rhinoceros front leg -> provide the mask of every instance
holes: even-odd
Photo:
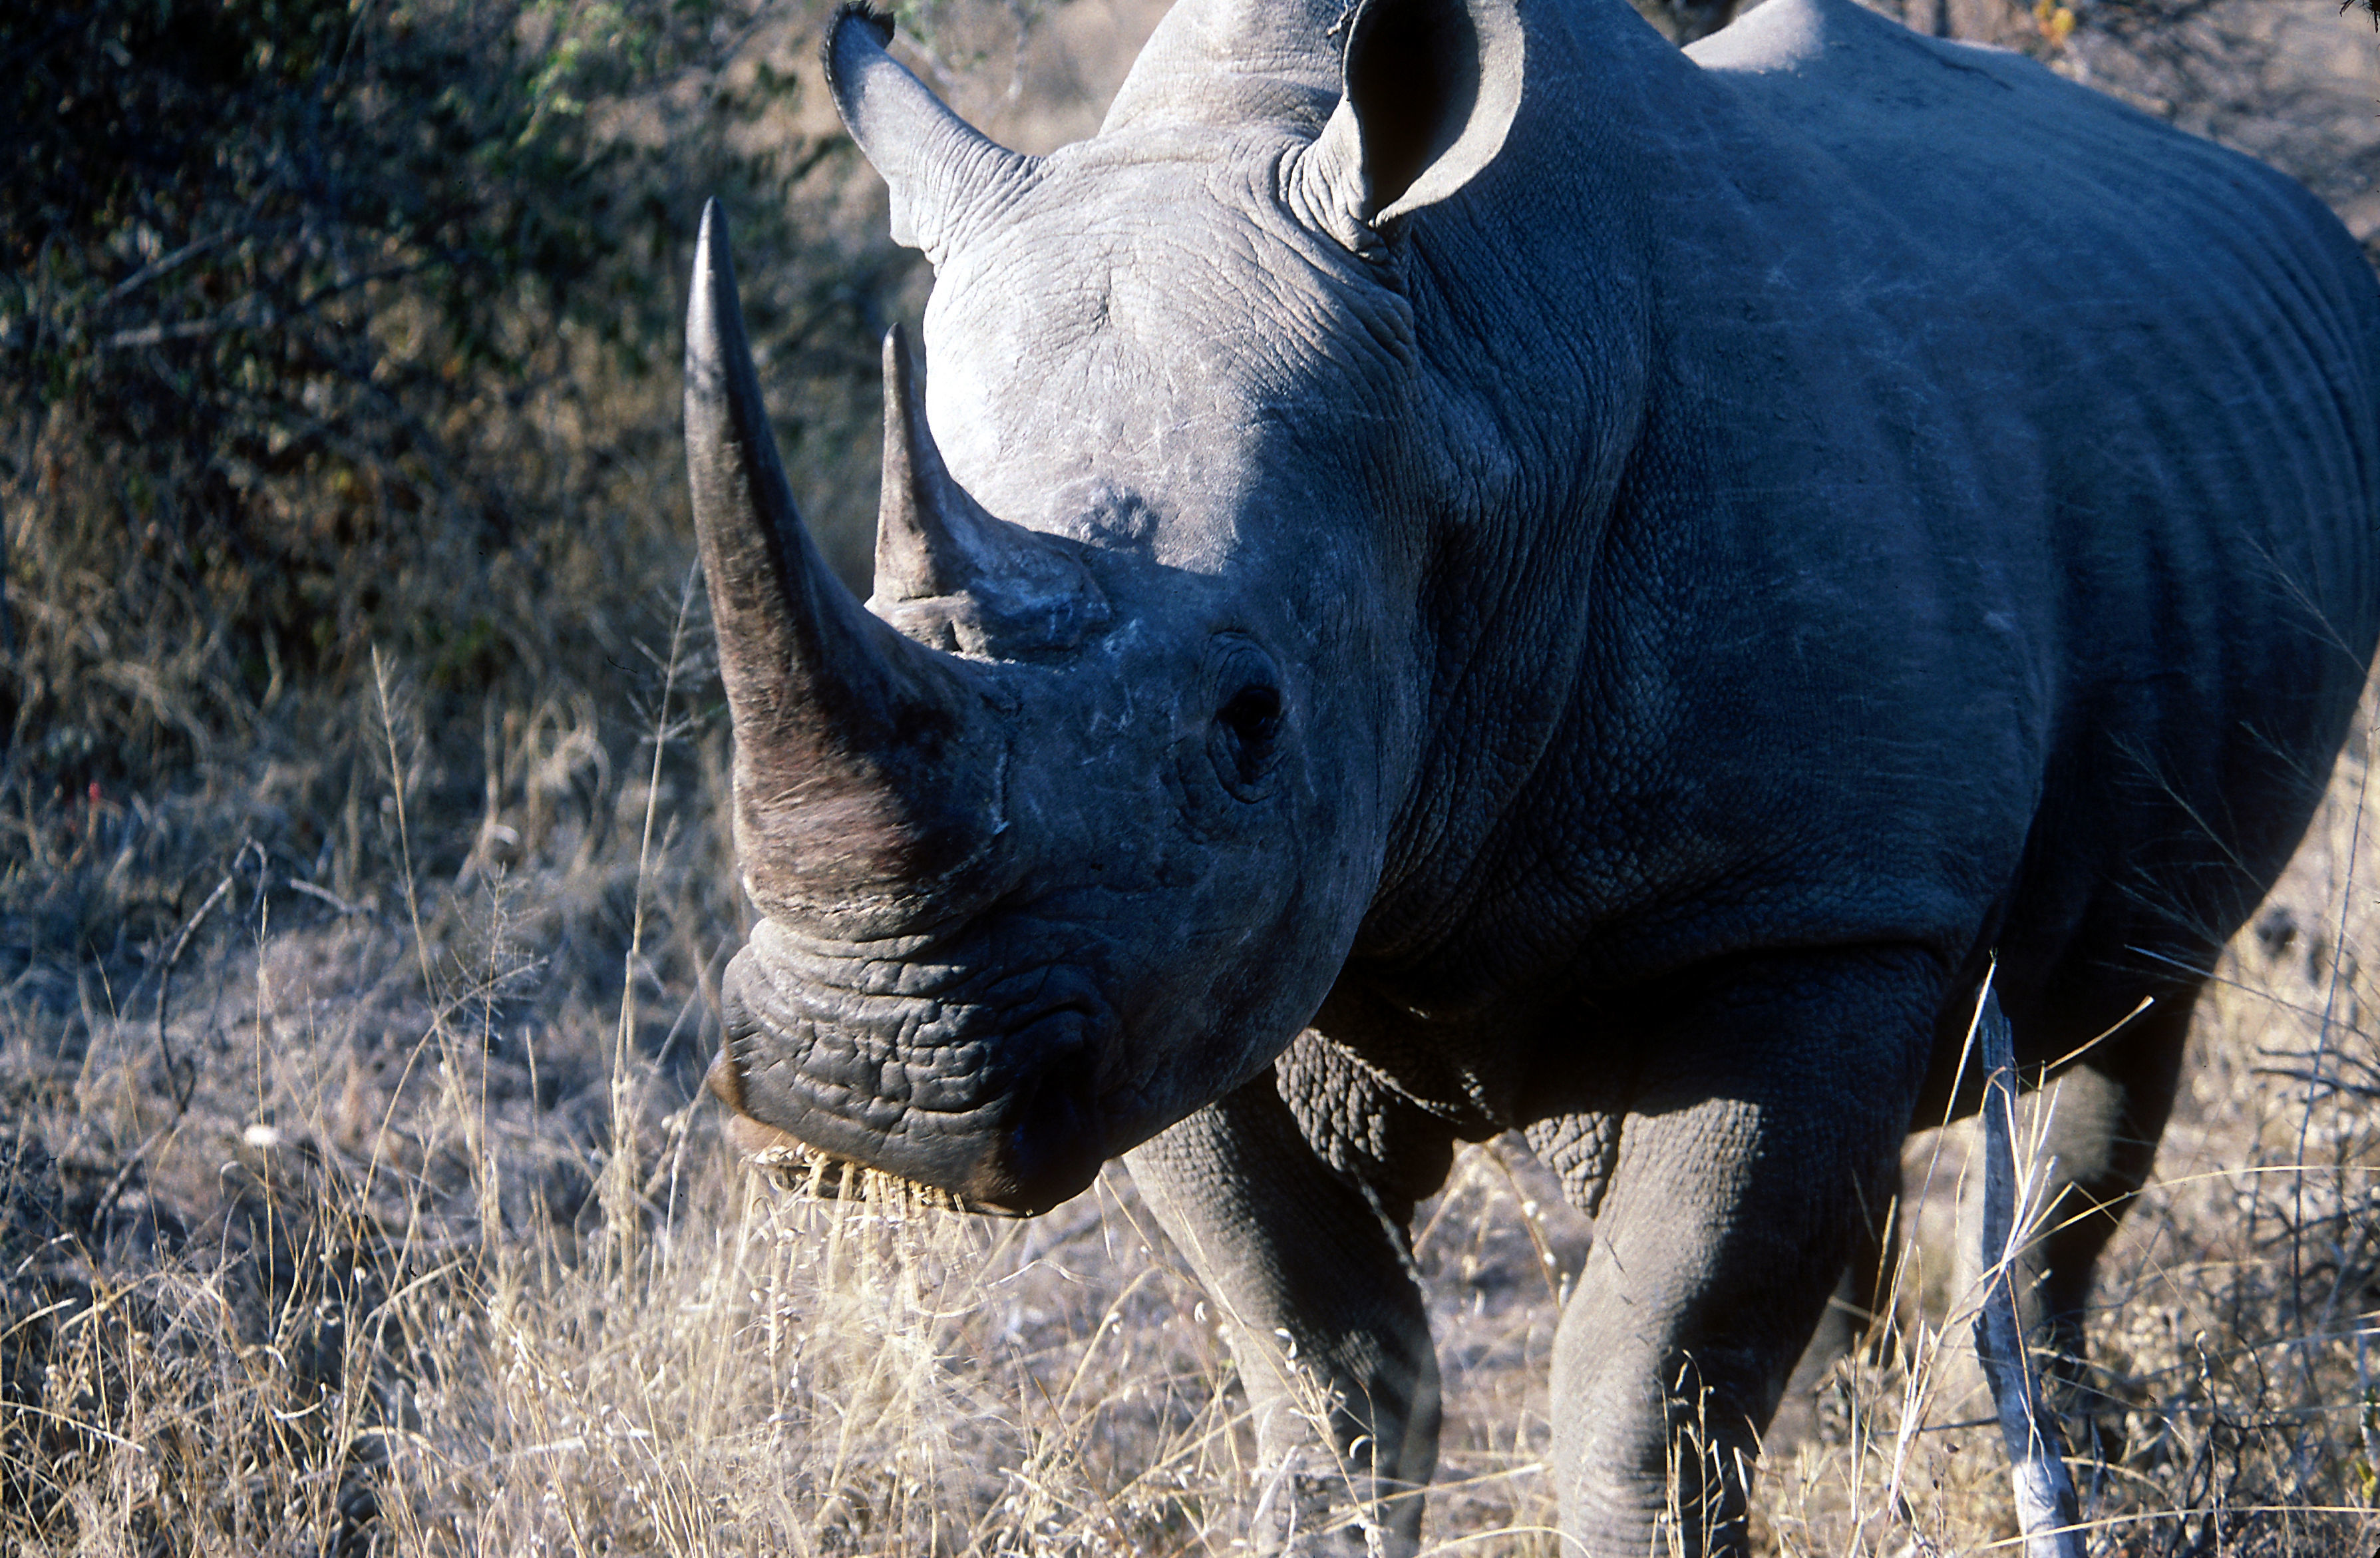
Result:
[[[1758,1445],[1794,1365],[1875,1211],[1886,1204],[1924,1068],[1944,972],[1921,954],[1886,951],[1749,963],[1718,978],[1703,973],[1656,1002],[1644,1047],[1646,1064],[1622,1122],[1617,1162],[1597,1218],[1596,1244],[1557,1333],[1553,1374],[1554,1457],[1565,1534],[1594,1558],[1640,1558],[1645,1552],[1740,1553],[1745,1545],[1745,1502]]]
[[[1424,1489],[1434,1470],[1439,1418],[1439,1375],[1422,1298],[1400,1243],[1412,1204],[1373,1187],[1371,1195],[1326,1163],[1309,1144],[1268,1073],[1157,1137],[1126,1158],[1141,1194],[1229,1321],[1231,1345],[1249,1398],[1268,1479],[1256,1534],[1259,1549],[1303,1553],[1411,1553],[1417,1548]]]

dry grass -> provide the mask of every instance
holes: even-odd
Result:
[[[1227,1552],[1267,1491],[1216,1318],[1117,1172],[1047,1219],[998,1224],[918,1210],[887,1186],[840,1202],[771,1185],[730,1161],[695,1083],[716,1041],[715,979],[745,915],[722,835],[725,735],[685,535],[670,374],[624,367],[565,330],[534,347],[535,392],[510,400],[486,373],[459,382],[446,448],[501,475],[484,506],[518,520],[491,553],[446,509],[392,507],[371,470],[310,456],[237,490],[261,528],[365,512],[372,576],[327,607],[337,630],[314,684],[218,608],[246,553],[176,572],[177,493],[125,479],[73,411],[6,403],[8,556],[21,727],[0,796],[0,1552]],[[2100,1551],[2131,1554],[2367,1553],[2376,1539],[2380,1148],[2369,946],[2380,846],[2365,724],[2291,874],[2203,1004],[2187,1095],[2151,1189],[2105,1264],[2079,1475]],[[1818,1389],[1809,1434],[1772,1454],[1757,1528],[1766,1551],[1795,1554],[1968,1552],[2011,1535],[2004,1461],[1961,1348],[1957,1133],[1911,1148],[1919,1237],[1902,1280],[1909,1347],[1841,1365]],[[1450,1408],[1429,1536],[1464,1554],[1553,1554],[1545,1382],[1557,1305],[1590,1235],[1524,1153],[1507,1141],[1469,1149],[1416,1227]],[[864,558],[873,458],[870,307],[914,308],[916,277],[889,272],[871,196],[824,164],[797,187],[770,371],[804,497],[843,556]],[[1000,8],[949,3],[941,38],[978,93],[963,105],[1028,145],[1083,132],[1155,6],[1074,6],[1047,24],[1074,52],[1002,69]],[[397,351],[409,303],[368,310]]]
[[[552,866],[398,880],[378,907],[342,911],[243,849],[175,975],[161,1029],[155,984],[63,993],[27,971],[10,993],[0,1075],[11,1099],[0,1366],[0,1529],[25,1552],[1227,1552],[1264,1490],[1214,1317],[1117,1172],[1048,1219],[1003,1224],[919,1210],[881,1181],[841,1202],[775,1186],[729,1160],[692,1082],[710,1039],[703,990],[735,935],[715,901],[716,764],[667,761],[608,785],[609,868],[561,847]],[[2363,945],[2380,866],[2380,797],[2367,795],[2364,735],[2283,892],[2226,962],[2160,1175],[2107,1263],[2093,1335],[2099,1372],[2076,1470],[2108,1552],[2328,1553],[2364,1550],[2374,1534],[2372,1313],[2380,1296],[2380,1147]],[[1910,1154],[1921,1228],[1905,1279],[1915,1317],[1905,1353],[1844,1364],[1821,1387],[1815,1434],[1777,1458],[1763,1496],[1763,1542],[1778,1553],[1963,1552],[2010,1536],[2004,1463],[1961,1350],[1949,1201],[1961,1153],[1920,1140]],[[1544,1378],[1557,1300],[1588,1235],[1513,1146],[1473,1148],[1420,1220],[1417,1250],[1449,1381],[1450,1423],[1430,1530],[1466,1553],[1551,1553]],[[631,976],[610,1000],[553,980],[570,899],[624,899]],[[547,804],[552,839],[601,833],[584,797]],[[405,774],[401,692],[379,737]],[[525,797],[500,795],[491,816],[528,818]]]
[[[2101,1264],[2090,1332],[2092,1375],[2067,1404],[2076,1477],[2097,1551],[2125,1554],[2323,1554],[2368,1552],[2380,1531],[2374,1470],[2380,1394],[2371,1354],[2380,1286],[2380,1134],[2372,1118],[2374,984],[2357,952],[2370,943],[2380,896],[2380,794],[2373,793],[2368,712],[2342,761],[2325,807],[2282,883],[2226,955],[2199,1009],[2182,1100],[2161,1150],[2156,1175]],[[1955,1189],[1972,1126],[1912,1140],[1903,1169],[1918,1225],[1900,1301],[1920,1312],[1903,1356],[1846,1362],[1824,1386],[1818,1442],[1798,1445],[1768,1499],[1769,1537],[1780,1552],[1962,1552],[2015,1533],[1990,1402],[1962,1346],[1967,1312]]]

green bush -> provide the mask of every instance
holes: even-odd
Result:
[[[622,626],[685,567],[675,401],[684,265],[702,195],[725,198],[758,276],[752,308],[777,381],[814,382],[856,426],[873,411],[872,323],[908,270],[876,230],[832,220],[847,145],[756,124],[797,95],[794,76],[730,66],[763,24],[818,24],[710,0],[402,0],[384,6],[333,0],[103,0],[80,12],[0,11],[1,136],[12,148],[0,221],[0,472],[8,481],[16,781],[49,797],[143,785],[269,737],[270,709],[355,694],[375,643],[448,705],[500,691],[511,701],[633,659]]]

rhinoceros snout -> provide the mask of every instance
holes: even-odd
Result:
[[[721,989],[725,1039],[706,1079],[708,1089],[731,1110],[728,1136],[737,1150],[772,1161],[824,1159],[870,1168],[925,1187],[969,1211],[1028,1216],[1049,1210],[1088,1187],[1107,1154],[1090,1037],[1100,1024],[1075,1005],[1001,1016],[982,1009],[858,998],[842,1022],[818,1009],[839,1004],[832,991],[802,990],[788,1003],[784,987],[737,957]],[[830,1191],[841,1189],[840,1174],[820,1179]]]

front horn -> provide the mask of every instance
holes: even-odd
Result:
[[[986,699],[966,664],[907,639],[869,615],[830,571],[798,516],[768,420],[741,314],[724,219],[714,200],[704,207],[687,323],[685,404],[692,506],[735,739],[733,775],[736,846],[748,894],[764,912],[895,921],[945,895],[953,879],[983,862],[1002,828],[998,778],[1004,766]]]

